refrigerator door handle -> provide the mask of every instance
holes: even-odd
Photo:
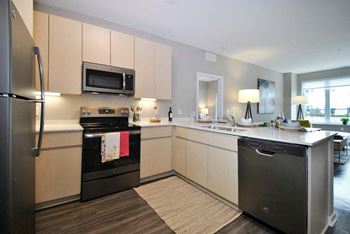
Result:
[[[37,145],[36,146],[33,150],[33,155],[37,157],[41,154],[40,153],[42,145],[44,127],[44,123],[45,105],[45,93],[44,95],[45,89],[45,83],[44,79],[43,66],[39,48],[38,47],[34,47],[34,52],[37,58],[39,72],[40,84],[40,99],[35,101],[41,106],[40,125],[39,129]]]

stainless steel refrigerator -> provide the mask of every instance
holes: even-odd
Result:
[[[36,100],[34,77],[34,65],[37,61],[39,70],[41,87],[44,87],[43,80],[42,65],[38,48],[34,46],[33,40],[20,15],[11,1],[7,0],[0,0],[0,233],[35,233],[35,157],[39,155],[40,151],[42,136],[44,113],[44,93],[41,91],[41,99]],[[41,105],[41,116],[39,136],[37,142],[35,142],[35,105]]]

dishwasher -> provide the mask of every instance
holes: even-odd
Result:
[[[269,225],[286,233],[307,233],[307,166],[307,160],[306,153],[307,147],[298,145],[248,138],[240,138],[238,141],[238,169],[239,191],[239,208],[248,214]]]

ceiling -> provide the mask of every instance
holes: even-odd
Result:
[[[340,67],[350,65],[350,0],[36,0],[36,2],[99,18],[132,28],[223,55],[281,72],[289,72],[300,73]]]

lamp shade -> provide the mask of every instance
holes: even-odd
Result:
[[[208,115],[209,111],[209,109],[207,108],[201,108],[200,111],[201,115],[202,114]]]
[[[258,89],[242,89],[244,90],[239,90],[238,101],[240,103],[248,103],[246,102],[254,103],[258,103],[260,98],[260,94]]]
[[[303,104],[308,104],[309,100],[308,97],[304,96],[294,96],[292,100],[292,104],[296,105]]]

